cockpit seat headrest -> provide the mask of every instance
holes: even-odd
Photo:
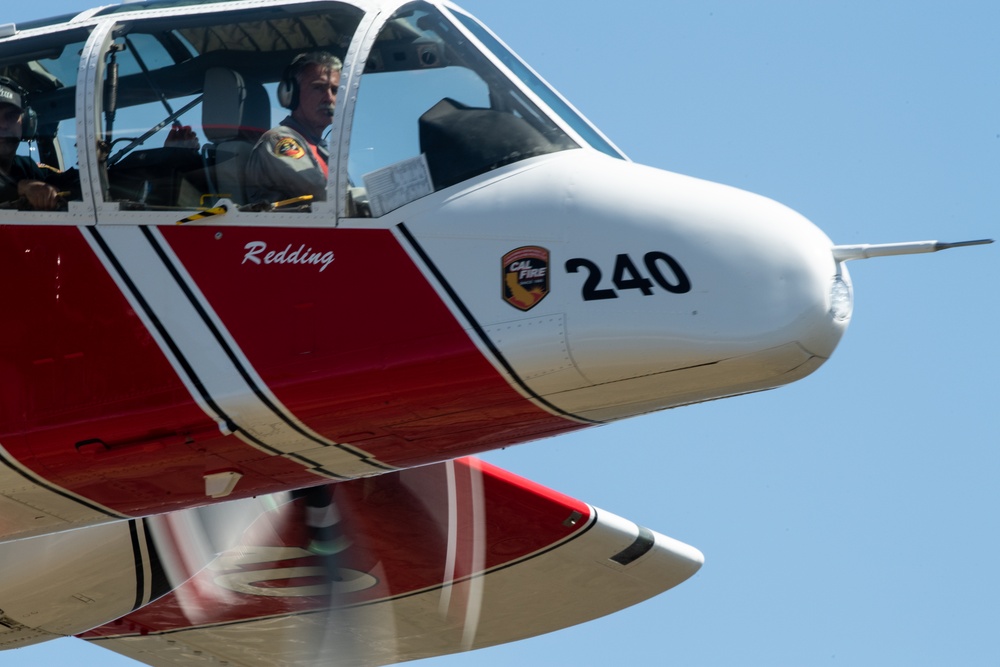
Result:
[[[216,143],[235,139],[239,137],[243,123],[247,91],[243,77],[236,71],[221,67],[213,67],[206,70],[204,80],[204,98],[202,104],[202,118],[203,130],[208,140]]]

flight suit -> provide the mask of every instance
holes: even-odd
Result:
[[[50,167],[40,166],[30,157],[22,155],[15,155],[9,173],[0,173],[0,204],[6,208],[19,203],[24,205],[18,193],[18,183],[23,180],[42,181],[66,192],[66,199],[81,199],[78,171],[74,168],[62,173]]]
[[[309,137],[309,132],[289,116],[278,126],[265,133],[256,144],[247,163],[245,178],[247,194],[250,202],[268,201],[272,203],[311,194],[314,200],[321,201],[326,199],[329,153],[326,142],[318,137]]]

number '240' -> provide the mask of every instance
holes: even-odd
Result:
[[[576,273],[583,269],[588,272],[582,288],[583,299],[587,301],[618,298],[617,291],[636,289],[646,296],[654,295],[654,284],[670,293],[679,294],[688,293],[691,289],[690,279],[679,263],[667,253],[660,251],[653,251],[645,254],[643,258],[646,274],[637,266],[628,254],[617,254],[611,281],[615,289],[602,286],[603,272],[594,261],[584,258],[573,258],[566,261],[565,268],[568,273]]]

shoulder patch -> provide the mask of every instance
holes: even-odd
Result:
[[[295,159],[299,159],[305,155],[305,150],[296,139],[289,137],[284,137],[278,141],[274,148],[274,154],[279,157],[283,157]]]

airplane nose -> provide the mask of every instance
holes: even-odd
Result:
[[[604,164],[599,175],[582,165],[576,173],[571,254],[564,263],[566,288],[571,294],[567,307],[566,338],[575,367],[588,386],[560,393],[561,406],[599,419],[775,387],[807,375],[831,355],[849,322],[852,291],[848,274],[833,258],[830,239],[804,217],[774,201],[742,190],[628,163]],[[609,182],[618,183],[612,198],[599,182]]]
[[[700,401],[775,387],[808,375],[831,355],[850,320],[850,276],[833,257],[831,240],[804,217],[767,197],[585,151],[565,151],[452,198],[422,230],[437,256],[454,261],[455,273],[464,277],[455,289],[467,303],[475,303],[484,332],[531,391],[566,412],[602,421]],[[483,248],[503,266],[499,277],[482,252]]]
[[[631,163],[590,151],[575,150],[520,163],[449,196],[448,202],[408,218],[428,256],[441,263],[457,298],[474,314],[478,330],[526,390],[564,412],[601,422],[675,406],[776,387],[808,375],[831,355],[850,321],[851,285],[847,272],[834,257],[831,240],[804,217],[773,200],[738,189]]]

